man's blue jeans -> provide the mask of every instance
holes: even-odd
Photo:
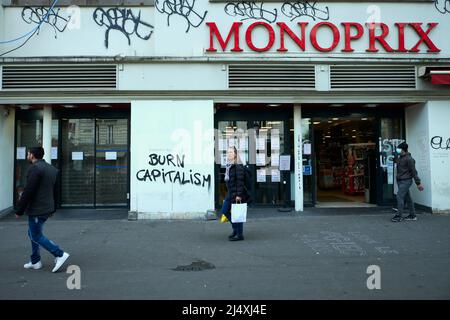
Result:
[[[63,255],[63,251],[53,242],[47,238],[43,234],[43,226],[49,216],[38,216],[40,217],[28,216],[29,227],[28,234],[31,241],[32,247],[31,263],[35,264],[41,260],[40,253],[40,245],[56,257],[60,257]]]
[[[231,203],[232,205],[231,199],[229,195],[228,194],[224,201],[221,211],[221,213],[225,215],[232,225],[233,231],[234,234],[240,236],[244,235],[243,234],[243,223],[232,223],[231,220]]]

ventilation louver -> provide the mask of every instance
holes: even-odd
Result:
[[[315,89],[315,70],[314,66],[290,65],[229,65],[228,70],[228,80],[229,88],[282,88],[311,89]]]
[[[377,89],[389,90],[408,89],[416,89],[416,71],[414,66],[369,66],[347,65],[337,65],[335,66],[330,66],[330,79],[331,89],[345,89],[354,90]]]
[[[4,65],[2,69],[2,89],[87,89],[116,88],[117,82],[116,65]]]

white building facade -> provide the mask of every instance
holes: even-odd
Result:
[[[336,1],[250,2],[159,0],[144,2],[103,1],[99,6],[86,2],[4,0],[0,10],[0,151],[0,211],[6,212],[14,206],[24,186],[27,164],[25,158],[27,148],[41,144],[46,151],[46,159],[60,169],[60,207],[127,207],[132,218],[202,218],[208,210],[219,208],[226,192],[223,181],[223,157],[228,146],[236,146],[242,160],[250,165],[253,175],[251,190],[255,207],[292,207],[300,213],[305,206],[391,205],[395,198],[395,146],[406,139],[425,188],[422,192],[411,189],[415,203],[433,212],[450,212],[450,36],[450,4],[446,1]]]

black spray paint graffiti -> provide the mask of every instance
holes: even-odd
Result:
[[[450,150],[450,138],[448,138],[445,142],[444,139],[442,136],[435,136],[431,138],[430,143],[431,147],[436,150]]]
[[[145,40],[149,40],[153,32],[154,26],[141,20],[141,13],[140,9],[137,15],[130,9],[124,8],[116,8],[104,9],[100,7],[94,10],[93,14],[93,18],[97,25],[106,27],[105,38],[105,45],[108,49],[109,41],[109,33],[114,30],[118,31],[126,37],[128,41],[129,46],[131,42],[130,36],[134,35],[140,39]]]
[[[191,26],[195,28],[199,27],[205,19],[208,11],[206,11],[202,14],[200,14],[194,10],[195,2],[197,0],[155,0],[155,6],[159,13],[167,14],[167,25],[170,26],[170,19],[172,15],[177,15],[182,17],[187,21],[187,26],[186,33],[189,31]]]
[[[28,6],[23,8],[21,15],[23,20],[28,24],[38,24],[45,23],[49,25],[53,28],[55,34],[55,38],[57,38],[57,32],[63,33],[66,28],[69,22],[71,17],[63,17],[60,13],[60,8],[56,9],[56,11],[53,9],[49,10],[48,8],[42,7],[37,7],[33,8]],[[37,33],[39,35],[39,29]],[[46,17],[47,13],[49,15]]]
[[[141,169],[136,174],[136,178],[140,181],[161,182],[165,184],[168,182],[173,183],[178,183],[181,185],[193,184],[192,185],[204,187],[207,185],[208,190],[210,190],[211,184],[211,174],[205,175],[189,170],[189,173],[177,170],[171,170],[167,171],[163,168],[161,169]],[[185,165],[185,156],[174,155],[170,154],[167,155],[149,154],[150,161],[147,163],[151,166],[166,166],[184,169]]]
[[[315,21],[316,19],[321,20],[329,20],[329,9],[327,6],[323,8],[318,8],[316,1],[312,2],[306,1],[299,1],[295,2],[286,2],[282,5],[281,9],[282,13],[292,21],[298,18],[305,17],[310,17]]]
[[[435,0],[435,6],[438,11],[442,14],[445,14],[450,13],[450,0]]]
[[[277,9],[272,10],[274,11],[267,10],[263,8],[264,3],[247,2],[241,2],[237,3],[229,3],[225,6],[224,10],[227,15],[235,17],[237,16],[242,17],[241,21],[252,19],[259,20],[264,20],[271,24],[277,20]]]

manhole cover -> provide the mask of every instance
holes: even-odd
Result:
[[[174,269],[172,270],[177,271],[201,271],[205,270],[214,269],[215,267],[214,265],[205,261],[195,261],[188,265],[182,266],[178,266]]]

